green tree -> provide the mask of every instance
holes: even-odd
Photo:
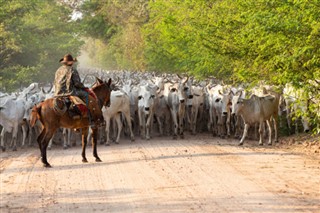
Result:
[[[80,50],[82,43],[79,38],[78,29],[75,22],[71,20],[71,16],[72,11],[67,7],[61,4],[47,0],[40,1],[36,0],[23,1],[17,0],[7,1],[1,0],[0,15],[0,36],[1,46],[0,57],[2,61],[0,67],[1,89],[5,89],[9,91],[21,86],[25,86],[34,81],[44,82],[53,81],[53,76],[56,70],[59,65],[58,60],[65,54],[69,52],[76,55]]]

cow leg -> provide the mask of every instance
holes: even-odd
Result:
[[[171,113],[173,124],[173,139],[177,139],[178,132],[178,128],[177,115],[176,111],[172,110],[171,109]]]
[[[151,136],[150,138],[151,125],[153,122],[153,113],[152,111],[150,112],[149,113],[146,123],[146,139],[149,140],[150,140]]]
[[[259,123],[259,127],[258,131],[259,135],[259,145],[263,145],[263,123],[265,122],[261,121]]]
[[[121,132],[122,131],[122,127],[123,127],[121,119],[120,114],[117,114],[115,118],[116,119],[117,127],[117,137],[115,143],[118,144],[119,144]]]
[[[138,113],[139,119],[139,123],[140,135],[141,139],[144,139],[145,137],[145,116],[143,112],[141,111],[144,110],[139,108]]]
[[[164,126],[163,131],[164,129],[164,134],[167,136],[169,136],[172,128],[171,126],[172,124],[170,116],[170,112],[168,112],[165,114],[164,121]]]
[[[239,143],[239,145],[243,145],[244,140],[246,137],[248,132],[249,126],[250,125],[246,123],[244,127],[243,135]]]
[[[194,109],[194,110],[191,123],[192,123],[192,130],[191,130],[193,135],[196,135],[196,128],[197,124],[196,126],[198,114],[198,109]]]
[[[273,142],[278,143],[278,129],[277,118],[275,118],[273,119],[274,125],[274,133],[275,141]]]
[[[82,162],[86,163],[87,161],[88,163],[86,156],[85,150],[87,145],[87,140],[89,129],[90,128],[82,128],[82,154],[81,152],[82,158]]]
[[[18,126],[17,126],[13,128],[12,135],[11,145],[12,147],[12,151],[17,151],[17,140],[18,130]]]
[[[97,153],[97,140],[98,132],[98,128],[92,128],[92,140],[93,156],[94,156],[96,160],[94,161],[98,162],[102,162]]]
[[[286,109],[286,114],[288,129],[289,135],[291,135],[291,110],[288,106]]]
[[[213,122],[213,113],[210,107],[209,112],[209,116],[208,127],[208,131],[209,131],[213,130],[213,126],[212,128]],[[214,134],[212,131],[213,135],[214,135]]]
[[[230,111],[227,115],[226,126],[227,124],[227,137],[230,137],[231,133],[230,131],[231,125],[231,116]]]
[[[179,134],[181,138],[184,138],[184,125],[185,109],[185,104],[181,104],[180,102],[179,107],[179,116],[178,114],[179,122]]]
[[[48,145],[48,149],[51,150],[53,141],[53,138],[51,138]]]
[[[270,121],[272,120],[266,120],[267,125],[269,133],[269,138],[268,145],[272,145],[272,130]]]
[[[215,108],[212,114],[212,127],[211,125],[213,136],[217,136],[216,135],[220,133],[218,133],[217,118],[216,113]]]
[[[235,131],[234,138],[235,138],[239,137],[240,133],[240,121],[239,116],[234,115],[235,117]]]
[[[6,148],[5,149],[4,138],[6,132],[7,131],[3,128],[0,135],[1,144],[1,148],[3,152],[4,152]]]
[[[105,119],[106,121],[105,133],[106,131],[105,135],[106,133],[106,141],[105,145],[108,146],[110,145],[110,118],[107,118]]]
[[[163,127],[160,116],[156,116],[157,124],[158,122],[159,132],[162,137],[163,133]]]
[[[130,113],[129,112],[124,114],[127,124],[128,127],[130,132],[130,137],[131,141],[135,141],[135,140],[132,128],[131,119]]]
[[[27,137],[28,129],[27,123],[25,121],[21,126],[23,135],[22,138],[23,136],[22,141],[22,147],[26,146],[25,145],[25,142]]]

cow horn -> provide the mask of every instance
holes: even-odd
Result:
[[[183,81],[183,85],[184,84],[189,80],[189,76],[187,74],[187,77],[185,81]]]
[[[175,74],[179,77],[177,78],[183,79],[183,77],[178,74]]]

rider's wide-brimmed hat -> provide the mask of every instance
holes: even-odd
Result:
[[[77,59],[72,57],[72,55],[70,54],[66,54],[66,55],[58,61],[63,64],[71,65],[75,62],[77,62]]]

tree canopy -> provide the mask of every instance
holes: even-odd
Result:
[[[79,29],[75,22],[71,22],[71,9],[57,2],[46,0],[39,1],[37,0],[27,0],[29,1],[14,0],[8,1],[0,0],[0,40],[1,44],[0,55],[0,71],[1,89],[5,89],[8,91],[14,90],[18,87],[24,86],[34,81],[45,82],[54,75],[55,71],[59,65],[59,60],[65,53],[79,53],[82,43],[79,36]]]

